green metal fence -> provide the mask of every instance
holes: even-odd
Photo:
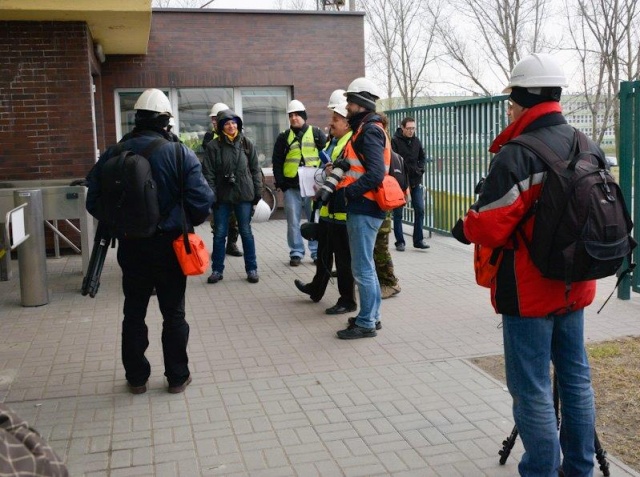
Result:
[[[620,185],[628,205],[632,210],[632,215],[635,226],[633,231],[635,240],[640,242],[640,234],[638,230],[640,223],[640,194],[634,194],[635,184],[640,183],[640,81],[633,82],[621,82],[619,95],[620,105],[620,126],[619,155],[618,160],[620,171]],[[618,294],[618,298],[630,299],[630,287],[636,292],[640,292],[640,273],[636,272],[630,278],[626,278],[621,285]],[[637,263],[640,253],[637,247],[634,253],[634,262]]]
[[[416,120],[416,133],[423,145],[428,159],[424,178],[425,194],[425,227],[429,232],[436,231],[448,234],[455,221],[464,214],[475,199],[473,191],[478,180],[486,174],[491,156],[488,150],[493,139],[507,125],[506,106],[507,95],[503,95],[432,105],[387,111],[390,122],[389,127],[392,135],[404,117],[409,116]],[[413,211],[410,205],[404,209],[404,219],[413,223]]]

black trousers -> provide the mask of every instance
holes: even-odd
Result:
[[[331,272],[335,255],[336,266],[339,295],[338,304],[346,306],[356,306],[355,297],[354,280],[351,270],[351,258],[346,224],[342,222],[330,222],[321,219],[318,224],[318,250],[316,272],[310,286],[310,295],[312,299],[317,300],[321,299],[325,292],[331,276]]]
[[[180,234],[178,232],[145,239],[122,240],[119,244],[118,253],[118,261],[123,273],[122,283],[124,295],[124,314],[122,334],[122,358],[127,380],[133,387],[145,384],[150,375],[151,367],[144,354],[148,346],[148,329],[145,322],[148,305],[152,292],[155,287],[160,310],[163,317],[162,342],[165,372],[170,387],[180,385],[189,377],[187,349],[189,326],[185,319],[185,302],[186,278],[183,274],[174,252],[172,242]]]

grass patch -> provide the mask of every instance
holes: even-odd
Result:
[[[588,344],[587,349],[592,371],[592,379],[596,402],[596,428],[601,442],[605,450],[635,470],[640,471],[640,337],[628,337],[605,342]],[[472,362],[500,381],[505,382],[504,359],[502,355],[471,359]]]

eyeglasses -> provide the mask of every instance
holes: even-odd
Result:
[[[404,127],[405,130],[411,131],[415,131],[416,129],[416,127]]]

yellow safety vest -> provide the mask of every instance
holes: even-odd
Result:
[[[341,155],[346,145],[350,139],[352,135],[352,131],[349,131],[343,136],[339,139],[337,143],[332,152],[331,157],[332,162],[335,162]],[[331,219],[338,221],[346,221],[347,216],[346,212],[330,213],[329,211],[328,204],[324,204],[320,210],[320,217]],[[329,141],[325,149],[326,150],[329,145]]]
[[[309,126],[303,135],[300,141],[296,140],[296,136],[290,128],[287,143],[289,146],[289,150],[285,158],[283,170],[284,177],[289,178],[293,178],[297,176],[299,166],[306,166],[317,167],[320,163],[319,152],[315,144],[313,133],[313,127]]]

